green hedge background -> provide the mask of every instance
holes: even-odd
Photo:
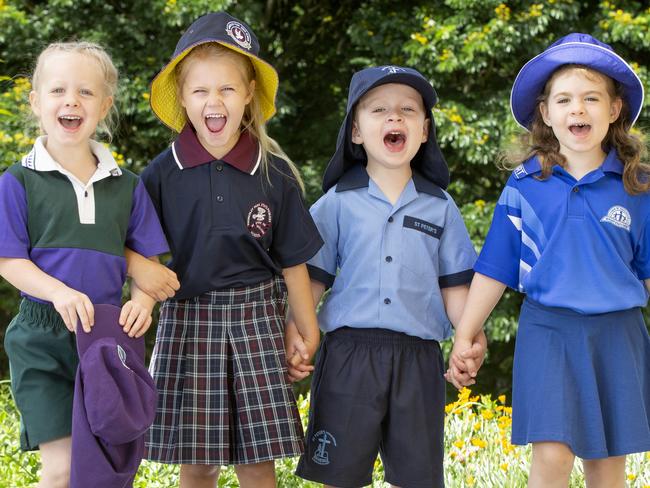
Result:
[[[434,113],[440,142],[452,173],[450,191],[461,208],[477,250],[481,246],[490,221],[494,202],[508,174],[495,169],[499,155],[519,134],[509,112],[509,90],[519,67],[556,39],[572,31],[588,32],[608,43],[633,66],[647,88],[650,62],[650,10],[644,1],[619,1],[549,0],[545,2],[484,0],[404,1],[375,0],[367,1],[209,0],[126,0],[122,1],[72,0],[28,1],[0,0],[0,172],[27,151],[37,133],[27,114],[28,77],[37,54],[51,41],[81,39],[96,41],[108,48],[121,73],[119,101],[120,125],[112,146],[121,164],[139,173],[151,158],[168,145],[173,135],[153,116],[148,103],[148,83],[157,71],[167,62],[181,33],[196,17],[209,11],[224,9],[249,23],[261,41],[262,56],[276,67],[281,79],[277,113],[268,129],[300,167],[307,184],[307,198],[310,203],[319,197],[322,171],[334,149],[337,132],[344,113],[348,83],[353,72],[369,65],[390,64],[414,66],[432,80],[440,99]],[[494,394],[509,393],[519,295],[510,291],[506,294],[486,325],[491,349],[475,390]],[[18,293],[0,279],[0,336],[17,309]],[[650,115],[648,98],[636,127],[647,130]],[[9,376],[5,355],[0,347],[0,378]]]

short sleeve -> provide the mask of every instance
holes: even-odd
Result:
[[[304,204],[300,189],[294,181],[282,175],[281,182],[282,191],[279,215],[272,216],[273,234],[273,240],[269,250],[272,257],[283,269],[305,263],[322,247],[322,240],[312,218]]]
[[[645,280],[650,278],[650,214],[646,219],[637,244],[635,248],[634,256],[632,265],[640,280]]]
[[[512,175],[496,204],[491,225],[484,244],[474,268],[475,271],[499,281],[516,290],[519,290],[519,274],[521,266],[521,243],[522,211],[521,196],[518,189],[515,185]]]
[[[477,256],[459,210],[449,196],[449,203],[444,231],[440,241],[439,250],[439,287],[443,288],[467,284],[471,281],[473,274],[473,267]]]
[[[130,219],[126,239],[126,246],[136,252],[146,257],[150,257],[168,252],[168,246],[155,209],[142,181],[138,180],[133,196],[133,200]]]
[[[28,221],[27,200],[25,188],[9,168],[0,178],[0,223],[0,257],[9,258],[20,258],[29,259],[30,243],[28,229]]]
[[[339,238],[338,213],[338,199],[334,188],[332,188],[324,195],[310,208],[310,212],[319,231],[323,239],[324,243],[319,251],[308,263],[308,268],[311,279],[321,282],[328,288],[333,285],[336,274],[338,263],[338,242]]]

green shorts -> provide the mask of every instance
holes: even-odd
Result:
[[[74,384],[78,363],[75,336],[66,327],[58,312],[50,305],[23,299],[18,314],[9,325],[5,334],[4,346],[9,359],[12,393],[17,407],[21,415],[20,435],[21,449],[26,450],[35,450],[42,443],[70,436],[71,432]]]

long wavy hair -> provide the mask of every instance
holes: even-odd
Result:
[[[268,135],[263,114],[259,103],[259,91],[255,90],[252,99],[246,106],[240,126],[241,131],[248,130],[251,135],[259,141],[261,152],[261,166],[263,174],[268,178],[271,161],[270,155],[278,157],[286,162],[292,174],[287,176],[292,177],[304,194],[304,185],[298,169],[278,143]],[[201,58],[212,57],[221,58],[226,57],[235,61],[241,66],[246,78],[246,83],[256,79],[256,73],[252,63],[247,56],[240,54],[217,43],[210,42],[197,46],[176,66],[177,89],[179,94],[186,74],[187,60],[194,58]]]
[[[599,78],[605,80],[609,96],[613,99],[620,98],[623,102],[619,117],[610,125],[607,133],[600,145],[606,154],[613,147],[624,166],[622,181],[628,194],[640,194],[650,190],[650,166],[647,162],[647,153],[642,134],[637,130],[638,136],[630,132],[631,124],[628,105],[625,99],[622,85],[604,74],[580,64],[567,64],[556,70],[546,83],[543,91],[537,99],[536,107],[529,133],[523,134],[520,139],[520,150],[511,151],[501,163],[503,167],[510,170],[531,157],[538,156],[542,166],[542,173],[539,179],[546,179],[551,175],[553,166],[557,165],[565,167],[567,160],[560,152],[560,145],[551,128],[544,122],[539,105],[547,103],[553,82],[560,75],[570,70],[578,70],[584,76],[591,80]]]

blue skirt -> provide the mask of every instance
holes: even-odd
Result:
[[[563,308],[547,307],[527,299],[522,306],[516,342],[513,376],[513,410],[512,443],[522,445],[535,442],[550,441],[565,443],[579,458],[594,459],[650,451],[650,340],[640,308],[595,315],[585,315]]]

